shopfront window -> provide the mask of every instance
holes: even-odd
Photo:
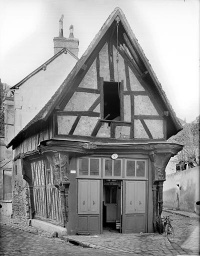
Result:
[[[122,160],[120,159],[115,160],[109,159],[104,159],[104,177],[107,178],[118,178],[122,177]]]
[[[90,176],[94,177],[99,177],[100,175],[100,159],[96,158],[80,158],[78,162],[78,175],[84,177],[90,177]]]
[[[126,178],[134,178],[139,179],[146,178],[146,160],[135,160],[130,159],[126,160],[126,169],[125,174]]]

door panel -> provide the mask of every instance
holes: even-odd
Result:
[[[133,181],[129,180],[131,181],[124,181],[123,184],[123,200],[124,204],[123,211],[123,216],[122,231],[125,233],[133,233],[146,232],[146,181]]]
[[[96,234],[100,233],[100,180],[78,180],[78,233],[83,233]]]
[[[133,181],[126,181],[126,187],[125,196],[126,194],[125,203],[125,213],[127,214],[134,213],[135,211],[134,204],[135,188],[135,182]]]
[[[97,214],[99,213],[99,209],[100,197],[99,199],[100,194],[100,190],[99,181],[97,180],[94,180],[90,181],[90,189],[89,193],[88,198],[90,198],[90,213]]]
[[[78,213],[88,213],[89,206],[88,203],[88,181],[86,180],[79,180],[78,185]]]
[[[143,181],[137,181],[135,185],[135,212],[140,213],[145,213],[145,182]]]
[[[99,230],[99,217],[95,215],[92,215],[88,217],[88,230],[91,232],[97,233]]]
[[[117,204],[106,204],[106,222],[115,222],[117,218],[116,219],[117,213]]]

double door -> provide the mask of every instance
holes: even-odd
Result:
[[[122,180],[124,181],[119,181],[122,185],[116,194],[116,199],[106,204],[106,222],[120,222],[120,230],[122,230],[122,233],[133,233],[146,232],[146,221],[147,217],[146,214],[147,210],[146,203],[146,181]],[[87,233],[92,234],[103,233],[103,225],[105,221],[103,214],[104,214],[103,207],[105,203],[105,199],[102,192],[109,188],[104,185],[102,180],[83,180],[79,179],[78,182],[78,233]]]

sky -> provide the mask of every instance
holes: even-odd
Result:
[[[151,65],[177,116],[178,117],[189,122],[194,121],[199,114],[199,20],[200,4],[199,0],[85,0],[0,0],[0,78],[3,83],[13,86],[46,61],[53,56],[53,38],[59,35],[59,20],[62,14],[64,15],[64,36],[69,37],[69,28],[71,24],[74,26],[74,36],[79,39],[79,59],[85,51],[108,17],[116,7],[120,7],[124,13],[131,28]]]

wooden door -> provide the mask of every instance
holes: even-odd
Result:
[[[100,233],[100,180],[78,180],[78,233],[90,233],[88,234]]]
[[[133,233],[146,232],[146,181],[135,181],[129,180],[131,181],[124,181],[123,200],[123,215],[122,232],[127,233]]]

